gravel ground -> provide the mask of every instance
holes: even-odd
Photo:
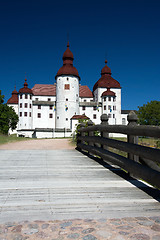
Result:
[[[136,218],[107,219],[92,220],[94,219],[87,219],[83,220],[79,219],[73,219],[65,221],[40,221],[28,222],[28,221],[16,223],[14,222],[9,222],[0,226],[0,239],[3,240],[27,240],[25,239],[34,240],[44,239],[53,240],[67,240],[71,239],[84,240],[125,240],[129,239],[134,240],[160,240],[160,217],[144,218],[146,217],[138,217]]]
[[[21,141],[0,145],[0,149],[7,150],[42,150],[50,150],[67,149],[73,149],[75,148],[74,144],[71,143],[71,139],[40,139],[36,140],[33,140]]]

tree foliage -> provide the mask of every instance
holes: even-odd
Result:
[[[1,95],[1,89],[0,91],[0,132],[6,134],[8,133],[9,129],[14,130],[16,128],[18,121],[18,117],[13,108],[8,106],[7,104],[4,104],[4,95]]]
[[[153,101],[149,102],[147,104],[143,104],[143,106],[137,108],[139,108],[139,109],[137,113],[138,113],[139,123],[143,125],[156,125],[156,126],[160,125],[160,101]]]

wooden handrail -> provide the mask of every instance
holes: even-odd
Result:
[[[160,188],[160,149],[157,149],[149,147],[138,145],[138,136],[145,136],[149,137],[160,138],[160,127],[156,126],[143,126],[137,125],[137,117],[135,113],[131,111],[127,118],[129,123],[126,125],[108,125],[108,117],[105,113],[101,117],[101,124],[97,125],[93,125],[91,121],[88,122],[88,128],[83,124],[80,125],[77,136],[77,147],[81,150],[87,150],[89,154],[94,154],[101,157],[105,160],[117,165],[127,171],[133,176],[142,179],[155,186]],[[111,139],[109,137],[109,133],[119,133],[127,135],[127,142]],[[123,157],[119,155],[112,152],[108,151],[108,147],[114,148],[128,153],[128,157]],[[101,136],[94,136],[97,131],[101,133]]]

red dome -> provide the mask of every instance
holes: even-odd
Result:
[[[24,87],[19,90],[19,93],[25,94],[24,93],[32,94],[32,90],[28,88],[27,79],[25,79]]]
[[[111,77],[111,70],[107,65],[107,61],[105,61],[106,65],[102,68],[101,73],[101,77],[95,84],[93,88],[93,92],[98,88],[121,88],[120,83],[118,81]]]
[[[111,69],[107,66],[107,60],[105,60],[105,64],[106,64],[102,69],[101,71],[101,75],[106,74],[110,74],[111,76]]]
[[[111,88],[108,88],[106,92],[105,90],[102,94],[102,98],[104,96],[111,96],[115,97],[116,96],[114,92],[109,89]]]
[[[69,47],[69,42],[67,45],[67,48],[63,55],[63,66],[59,69],[55,78],[58,76],[63,75],[72,75],[77,77],[80,78],[77,70],[73,65],[73,61],[74,59],[73,54],[70,50]]]
[[[12,96],[7,102],[7,104],[18,104],[18,91],[17,93],[16,88],[13,92],[12,90]]]
[[[69,48],[69,41],[67,44],[67,48],[63,55],[63,60],[67,59],[68,58],[72,59],[73,60],[74,59],[73,54]]]

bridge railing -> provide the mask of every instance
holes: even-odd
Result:
[[[160,138],[160,127],[156,126],[147,126],[137,125],[137,115],[132,110],[127,117],[128,125],[108,125],[108,117],[106,113],[101,116],[101,124],[97,125],[93,125],[92,121],[88,121],[88,127],[85,127],[85,123],[81,123],[78,131],[77,138],[77,148],[80,150],[84,150],[91,154],[101,158],[105,161],[120,167],[122,169],[129,173],[132,176],[136,178],[141,179],[154,186],[160,189],[160,149],[144,146],[138,145],[138,136]],[[109,133],[118,133],[127,135],[127,142],[122,141],[109,138]],[[119,150],[125,152],[127,156],[123,156],[111,151],[110,148],[118,149]]]

